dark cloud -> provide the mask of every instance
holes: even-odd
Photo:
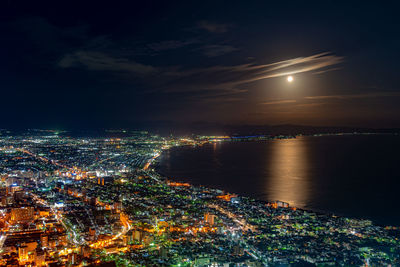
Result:
[[[152,74],[157,72],[156,68],[152,66],[139,63],[123,58],[118,58],[110,56],[104,54],[99,52],[81,51],[77,51],[77,52],[70,54],[65,55],[58,63],[58,66],[62,68],[80,67],[82,66],[89,70],[98,71],[126,72],[134,74]]]
[[[197,23],[198,28],[203,29],[209,32],[214,33],[224,33],[228,31],[229,27],[229,25],[225,24],[221,24],[204,20]]]
[[[190,39],[192,40],[184,40],[186,41],[178,40],[170,40],[153,43],[148,44],[148,47],[153,50],[159,52],[157,51],[162,51],[176,49],[199,42],[194,39]]]
[[[208,45],[202,48],[204,55],[206,55],[208,57],[215,57],[224,55],[238,50],[238,49],[230,45]]]
[[[53,24],[43,17],[28,17],[26,18],[18,19],[8,22],[9,26],[15,29],[15,33],[21,34],[20,38],[24,38],[28,42],[34,45],[38,49],[53,53],[63,51],[80,46],[87,41],[89,37],[88,33],[90,29],[90,26],[86,24],[82,24],[71,26],[60,27]]]
[[[315,107],[312,114],[316,121],[325,122],[325,116],[316,109],[324,110],[328,105],[331,118],[346,121],[346,114],[371,107],[378,113],[400,124],[398,90],[398,53],[399,41],[395,37],[400,29],[396,9],[380,8],[370,5],[355,5],[354,10],[346,4],[329,5],[301,4],[286,5],[276,2],[233,2],[215,1],[199,4],[188,1],[184,3],[143,1],[124,1],[120,3],[94,5],[83,2],[79,4],[42,4],[36,0],[25,4],[7,4],[14,10],[4,10],[0,25],[1,37],[0,48],[0,85],[3,90],[2,99],[14,99],[20,104],[14,115],[2,116],[11,123],[24,119],[26,114],[31,114],[28,120],[39,118],[51,121],[68,117],[73,123],[80,118],[100,121],[129,121],[138,118],[175,120],[182,117],[208,120],[208,115],[212,113],[212,120],[239,120],[239,114],[257,114],[251,120],[265,122],[279,122],[300,119],[306,123],[310,112],[300,118],[301,110]],[[0,111],[5,115],[15,108],[14,101],[5,101]],[[282,77],[295,74],[295,81],[289,85]],[[81,108],[71,110],[71,103]],[[335,111],[342,111],[343,115],[335,115]],[[207,116],[198,110],[208,111]],[[339,12],[342,19],[336,19]]]

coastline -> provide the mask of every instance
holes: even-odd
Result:
[[[280,199],[268,200],[249,194],[245,194],[235,191],[225,189],[218,186],[214,186],[209,184],[198,183],[194,183],[190,180],[180,180],[176,179],[165,173],[160,169],[160,163],[163,157],[168,150],[175,149],[181,149],[187,147],[194,148],[198,147],[185,144],[177,146],[172,146],[162,150],[157,156],[149,160],[149,164],[148,168],[152,167],[157,174],[166,179],[172,181],[179,183],[185,183],[189,184],[194,187],[208,188],[215,190],[219,190],[225,194],[234,194],[243,197],[271,204],[275,202],[284,202]],[[290,207],[305,211],[323,215],[345,218],[350,219],[369,221],[378,226],[387,227],[399,227],[400,225],[395,223],[390,223],[380,222],[370,216],[364,215],[351,215],[326,209],[316,208],[301,207],[294,205],[290,205]],[[322,135],[325,136],[338,136],[337,134],[329,135]],[[316,136],[306,136],[309,137],[321,137],[321,135]],[[265,142],[264,140],[262,141],[251,141],[254,142]],[[371,134],[374,135],[382,135],[378,133],[379,134]],[[358,133],[353,135],[359,135]],[[227,141],[226,143],[232,143]]]

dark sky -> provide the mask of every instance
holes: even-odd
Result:
[[[400,53],[400,20],[397,6],[389,2],[347,1],[274,1],[34,1],[8,0],[0,3],[0,64],[1,112],[0,127],[60,127],[133,127],[147,123],[170,122],[186,123],[199,121],[234,124],[293,124],[333,126],[400,127],[400,89],[398,85]],[[293,83],[287,82],[287,75],[293,75]]]

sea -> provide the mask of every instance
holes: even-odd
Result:
[[[267,201],[282,201],[299,208],[353,218],[368,219],[379,225],[400,226],[400,135],[395,135],[344,135],[302,136],[290,139],[278,139],[263,141],[220,142],[197,146],[175,147],[162,153],[156,168],[160,173],[173,180],[220,189],[224,191]]]

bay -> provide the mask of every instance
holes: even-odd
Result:
[[[399,190],[400,142],[400,135],[344,135],[339,136],[299,137],[292,139],[284,139],[254,142],[228,142],[208,144],[202,146],[173,148],[163,153],[157,167],[159,172],[174,180],[188,182],[195,185],[203,185],[221,189],[225,191],[268,201],[278,200],[290,203],[291,206],[350,217],[370,219],[377,223],[387,225],[400,225],[400,215],[398,211],[400,204]]]

